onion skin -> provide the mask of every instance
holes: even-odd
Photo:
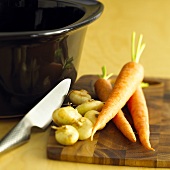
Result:
[[[56,128],[55,137],[56,141],[59,143],[63,145],[71,145],[75,144],[78,140],[79,138],[79,134],[77,130],[73,126],[69,125],[64,125],[60,127],[58,127]]]
[[[90,95],[87,91],[82,89],[83,90],[72,90],[69,94],[69,98],[72,104],[73,103],[75,105],[79,105],[89,100],[91,100],[91,96]]]
[[[73,124],[73,123],[78,121],[78,119],[80,119],[82,117],[81,114],[79,114],[77,110],[70,106],[65,106],[67,107],[63,107],[55,110],[52,115],[52,118],[55,124],[59,126],[65,125],[69,125]]]
[[[87,112],[86,112],[84,116],[85,117],[89,119],[93,124],[94,125],[95,124],[100,113],[100,112],[95,110],[91,110]],[[105,126],[106,124],[102,126],[99,130],[102,130]]]
[[[89,138],[90,138],[92,132],[93,124],[88,118],[84,117],[83,117],[79,120],[80,121],[73,124],[73,125],[77,130],[79,134],[79,140],[85,140]]]
[[[99,114],[99,112],[95,110],[91,110],[87,112],[86,112],[84,116],[85,117],[89,119],[93,124],[95,124],[98,116]]]
[[[94,110],[101,111],[102,107],[103,109],[104,103],[103,102],[96,100],[92,100],[85,102],[80,105],[79,104],[76,108],[81,115],[84,116],[85,113],[90,110]]]

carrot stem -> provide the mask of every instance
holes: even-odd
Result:
[[[142,44],[143,35],[141,34],[138,41],[137,48],[135,51],[135,42],[136,34],[137,33],[133,32],[132,37],[132,45],[131,58],[133,62],[137,62],[138,64],[141,55],[146,45],[143,43]]]
[[[136,62],[139,62],[139,59],[146,45],[144,44],[142,44],[139,51],[138,52],[136,58]]]
[[[108,79],[113,75],[113,73],[107,74],[107,71],[106,66],[103,66],[102,69],[102,75],[99,75],[99,77],[107,80]]]
[[[138,55],[140,58],[139,52],[141,48],[142,41],[143,37],[143,35],[140,35],[138,42],[136,54],[136,61],[138,59]]]
[[[135,43],[136,33],[134,31],[132,34],[132,43],[130,44],[132,44],[131,48],[132,46],[131,56],[132,54],[132,59],[130,60],[135,61],[135,54],[136,56],[135,51]]]

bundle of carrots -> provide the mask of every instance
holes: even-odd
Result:
[[[138,134],[141,143],[146,149],[154,151],[154,150],[151,146],[149,139],[150,135],[148,110],[146,102],[141,86],[144,76],[144,68],[139,62],[140,57],[145,47],[145,44],[142,44],[142,40],[143,36],[140,35],[137,47],[135,50],[135,39],[136,35],[134,32],[132,35],[132,61],[125,64],[122,68],[118,76],[117,77],[113,87],[109,81],[109,75],[107,77],[103,67],[103,76],[96,81],[94,86],[97,95],[100,100],[105,102],[105,104],[97,119],[92,131],[91,140],[93,140],[93,137],[97,130],[105,124],[112,120],[115,124],[122,132],[127,138],[133,142],[136,142],[136,137],[131,126],[125,117],[121,109],[127,104],[129,110],[131,114],[134,124],[134,126]]]

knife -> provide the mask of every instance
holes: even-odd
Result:
[[[54,110],[62,106],[62,104],[69,90],[71,82],[71,79],[67,78],[62,81],[44,97],[41,101],[26,114],[14,128],[10,131],[1,139],[0,144],[0,153],[7,151],[27,142],[29,140],[31,132],[31,128],[34,127],[38,127],[42,129],[46,129],[51,122],[52,120],[52,114]]]

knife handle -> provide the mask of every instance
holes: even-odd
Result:
[[[26,142],[27,142],[30,137],[30,134],[32,125],[29,121],[25,120],[28,118],[24,117],[13,129],[12,127],[12,130],[3,137],[0,142],[0,153],[1,153],[8,150],[18,146]]]

